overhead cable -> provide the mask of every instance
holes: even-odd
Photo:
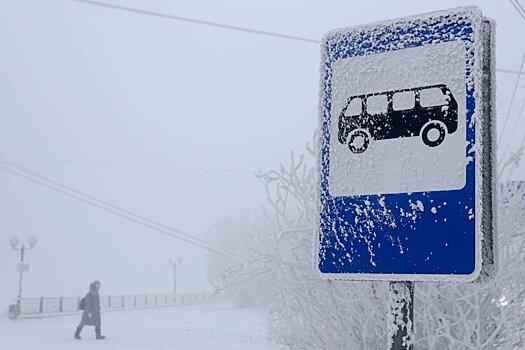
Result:
[[[69,0],[75,2],[87,4],[117,10],[160,18],[185,22],[230,30],[274,37],[285,39],[314,43],[319,43],[319,40],[312,39],[298,36],[283,34],[275,32],[260,30],[238,26],[215,22],[168,14],[149,10],[145,10],[131,7],[107,3],[105,2],[90,0]]]
[[[238,261],[245,261],[249,258],[244,255],[216,245],[184,232],[180,230],[147,218],[95,197],[53,180],[31,169],[20,166],[1,157],[0,158],[0,168],[12,174],[23,178],[37,184],[108,212],[174,238],[179,239],[208,250],[231,258]]]
[[[116,10],[159,18],[184,22],[218,28],[272,37],[315,44],[320,44],[322,40],[292,35],[272,31],[260,30],[251,28],[204,20],[171,14],[155,11],[120,5],[94,0],[67,0],[69,1]],[[496,69],[496,71],[518,75],[525,74],[523,71],[516,71],[508,69]],[[520,7],[522,5],[518,3]]]

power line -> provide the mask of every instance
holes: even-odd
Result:
[[[525,19],[525,9],[518,0],[509,0],[510,2],[516,10],[520,16],[521,16],[524,21]]]
[[[518,149],[524,148],[522,147],[525,147],[525,133],[524,133],[520,143],[520,147],[519,145]]]
[[[89,166],[106,167],[119,168],[152,170],[186,172],[201,172],[224,173],[246,173],[253,174],[255,171],[249,170],[226,168],[201,168],[179,167],[166,167],[135,164],[109,163],[105,162],[64,159],[52,159],[18,155],[10,155],[4,154],[3,156],[7,158],[13,158],[30,160],[34,161],[55,163],[76,164]]]
[[[521,4],[519,0],[515,0],[516,5],[520,8],[522,16],[524,19],[525,21],[525,9]]]
[[[525,147],[525,133],[523,133],[523,136],[521,140],[519,148]],[[523,110],[523,104],[522,106],[522,112]],[[524,106],[525,104],[525,99],[524,101]],[[520,113],[521,115],[521,112]]]
[[[516,79],[516,80],[511,99],[504,122],[502,130],[500,137],[500,139],[503,139],[508,121],[510,116],[514,101],[519,84],[521,76],[522,75],[518,75]],[[525,62],[525,52],[524,52],[520,65],[519,71],[521,72],[523,68],[523,66]]]
[[[161,12],[120,5],[112,4],[94,0],[68,0],[70,1],[104,8],[153,17],[184,22],[218,28],[272,37],[315,44],[320,44],[322,40],[269,31],[261,30],[239,26],[210,21],[187,17],[169,14]],[[525,73],[525,72],[506,69],[497,68],[496,71],[505,73],[521,75]]]
[[[219,28],[256,34],[292,40],[313,43],[320,43],[320,41],[318,40],[268,31],[260,30],[237,26],[215,22],[180,16],[159,12],[112,4],[91,0],[68,0],[71,1],[117,10],[160,18],[185,22]]]
[[[510,146],[519,122],[521,120],[521,116],[525,108],[525,98],[524,98],[519,110],[518,114],[512,129],[511,128],[511,133],[505,148],[502,154],[502,158],[503,160]]]
[[[142,216],[85,193],[52,180],[31,169],[20,166],[4,159],[0,158],[0,168],[10,173],[75,199],[133,222],[174,238],[179,239],[208,250],[229,257],[238,261],[246,261],[248,258],[240,253],[234,252],[181,231],[181,230],[168,226]]]
[[[495,70],[502,73],[516,74],[519,75],[525,75],[525,71],[512,70],[499,68]]]

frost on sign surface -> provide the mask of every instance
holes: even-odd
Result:
[[[483,145],[484,135],[490,135],[491,125],[490,98],[491,85],[490,81],[493,50],[487,43],[492,37],[492,27],[476,8],[467,7],[332,31],[323,40],[320,123],[321,129],[319,161],[320,167],[318,253],[318,270],[322,276],[330,278],[470,281],[476,279],[482,269],[482,250],[485,246],[482,227],[490,231],[494,216],[489,209],[492,196],[490,176],[485,176],[482,167],[490,168],[493,143],[489,136],[487,145]]]
[[[465,184],[466,155],[465,150],[466,138],[465,113],[466,105],[454,103],[465,100],[465,45],[463,41],[452,41],[407,49],[347,58],[336,61],[333,65],[333,88],[330,133],[330,158],[329,189],[331,196],[343,196],[365,194],[380,194],[455,189],[461,189]],[[364,142],[369,142],[367,149],[360,152],[352,152],[352,146],[361,149]],[[365,138],[353,137],[361,131],[365,133]],[[344,113],[347,106],[351,108],[350,118]],[[438,145],[428,146],[429,141],[441,141]],[[360,103],[364,108],[358,110]]]

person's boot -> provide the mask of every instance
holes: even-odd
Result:
[[[101,330],[99,329],[97,329],[95,330],[96,334],[96,339],[98,340],[102,340],[106,339],[106,337],[101,335]]]
[[[80,326],[78,328],[77,326],[74,336],[74,338],[79,340],[81,339],[80,334],[80,333],[82,329]]]

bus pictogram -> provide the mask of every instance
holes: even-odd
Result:
[[[351,152],[358,154],[366,151],[370,144],[371,140],[381,140],[421,136],[423,143],[429,147],[436,147],[443,143],[447,134],[453,134],[458,129],[458,108],[457,103],[448,87],[443,84],[352,96],[348,100],[339,116],[338,127],[338,139],[341,144],[347,144]]]

